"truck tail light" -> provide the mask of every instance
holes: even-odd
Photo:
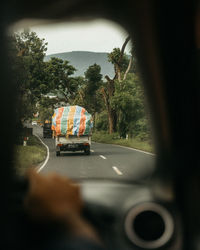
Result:
[[[84,146],[89,146],[89,143],[83,143]]]
[[[62,144],[57,144],[57,146],[61,147],[62,146],[64,145]]]

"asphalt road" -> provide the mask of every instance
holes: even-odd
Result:
[[[151,154],[148,154],[131,149],[115,145],[98,143],[92,142],[91,149],[91,154],[88,156],[81,152],[69,152],[63,153],[58,157],[56,156],[54,139],[42,137],[42,128],[38,126],[34,126],[34,134],[39,136],[42,140],[48,147],[49,151],[49,156],[48,160],[45,164],[41,164],[38,169],[40,173],[46,174],[50,172],[55,172],[73,179],[92,178],[96,178],[111,179],[115,178],[122,179],[137,180],[144,176],[148,176],[150,177],[153,171],[155,163],[155,156]]]

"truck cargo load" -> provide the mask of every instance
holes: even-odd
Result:
[[[81,136],[82,135],[88,135],[91,133],[92,125],[93,125],[92,118],[91,114],[88,113],[85,108],[75,105],[77,106],[71,106],[61,107],[56,109],[52,118],[52,131],[53,129],[55,135],[57,136],[62,135],[66,136],[73,135]]]

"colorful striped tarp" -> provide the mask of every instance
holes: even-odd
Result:
[[[71,106],[56,108],[52,117],[52,130],[54,130],[56,135],[67,135],[65,136],[72,135],[77,135],[77,136],[90,134],[92,126],[93,126],[92,117],[84,108],[76,105],[77,106]]]

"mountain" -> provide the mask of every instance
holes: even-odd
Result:
[[[108,75],[109,77],[113,77],[114,75],[114,69],[113,65],[109,62],[108,61],[107,54],[109,53],[99,52],[79,51],[74,51],[70,52],[60,53],[48,55],[45,57],[45,61],[49,61],[51,57],[56,57],[61,59],[66,60],[78,70],[74,72],[74,76],[84,76],[84,72],[88,69],[88,67],[94,64],[95,63],[101,66],[101,73],[103,76]]]

